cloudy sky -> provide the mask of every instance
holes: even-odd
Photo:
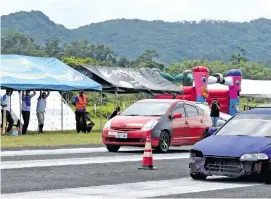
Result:
[[[2,0],[2,6],[0,8],[1,15],[5,15],[13,12],[22,11],[39,10],[46,14],[50,19],[59,24],[62,24],[68,28],[76,28],[87,24],[104,21],[109,19],[124,18],[130,19],[134,18],[148,20],[180,21],[185,20],[191,21],[192,20],[210,19],[236,21],[247,21],[262,17],[271,19],[271,0]]]

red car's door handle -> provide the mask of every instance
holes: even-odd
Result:
[[[187,120],[185,123],[186,124],[188,124]]]
[[[201,123],[203,123],[203,120],[200,120]]]

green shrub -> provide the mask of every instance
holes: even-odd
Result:
[[[95,115],[94,104],[93,105],[91,104],[87,106],[87,110],[90,114],[92,118],[100,118],[100,113],[102,109],[102,118],[108,119],[107,118],[107,116],[110,116],[113,112],[115,109],[115,105],[112,103],[106,103],[108,104],[103,104],[101,110],[99,105],[96,105],[96,113]],[[120,106],[122,112],[123,108],[123,104],[125,104],[125,108],[126,108],[132,104],[128,102],[122,102],[124,103],[120,103],[122,104],[117,106]],[[75,110],[75,105],[74,107],[71,103],[70,106],[71,107],[74,112]]]

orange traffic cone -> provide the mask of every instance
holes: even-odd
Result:
[[[144,153],[142,161],[142,165],[139,169],[149,170],[153,170],[157,168],[153,167],[153,161],[152,152],[151,139],[149,135],[146,140],[145,149],[144,148]]]

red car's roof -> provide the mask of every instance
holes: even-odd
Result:
[[[142,100],[137,101],[140,102],[167,102],[171,103],[182,102],[187,102],[187,100],[173,99],[144,99]]]

